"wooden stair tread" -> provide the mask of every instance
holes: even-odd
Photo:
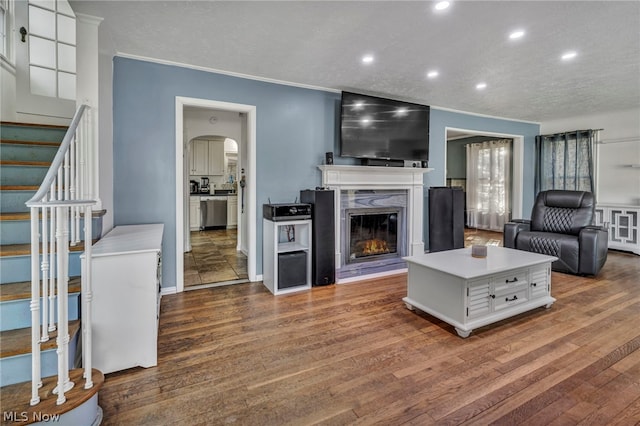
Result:
[[[50,167],[52,163],[51,162],[39,161],[29,161],[9,160],[2,160],[1,162],[0,160],[0,165],[9,166],[29,166],[46,167]]]
[[[27,354],[31,352],[31,327],[18,329],[2,331],[0,333],[0,358]],[[49,333],[49,340],[45,342],[40,342],[41,351],[48,350],[56,348],[57,330]],[[80,320],[71,320],[69,323],[69,335],[71,340],[80,329]]]
[[[68,129],[69,126],[63,125],[42,124],[36,123],[17,122],[9,121],[0,121],[0,125],[8,126],[23,127],[35,127],[39,128],[62,129]]]
[[[0,257],[5,256],[10,256],[31,255],[31,243],[24,243],[22,244],[18,244],[0,245]],[[69,246],[69,250],[72,252],[84,251],[84,244],[81,240],[77,245],[73,246]],[[40,247],[40,252],[42,252],[42,247]],[[97,240],[92,241],[95,243]]]
[[[0,212],[0,221],[15,221],[30,220],[30,212]],[[38,215],[41,219],[42,215],[42,214]]]
[[[1,191],[37,191],[40,187],[36,185],[2,185],[0,188]]]
[[[30,299],[31,295],[31,281],[24,281],[22,282],[8,283],[0,285],[0,302],[25,299]],[[71,277],[69,281],[68,288],[68,293],[79,293],[81,290],[81,282],[80,277]]]
[[[37,414],[52,416],[63,414],[76,408],[94,396],[100,389],[104,382],[104,374],[96,369],[92,369],[92,375],[93,387],[89,389],[84,389],[83,369],[72,369],[69,373],[71,381],[75,383],[74,387],[65,393],[67,401],[61,405],[56,405],[57,395],[53,394],[53,390],[57,384],[57,376],[52,376],[43,379],[43,384],[39,391],[40,403],[34,406],[30,406],[31,392],[31,382],[25,382],[7,386],[0,388],[2,395],[2,408],[5,413],[14,412],[20,414],[25,413],[28,420],[23,422],[10,422],[3,417],[1,425],[24,425],[35,422],[34,417],[37,421]]]
[[[20,140],[5,139],[1,139],[0,144],[26,145],[32,145],[52,147],[57,147],[61,145],[61,142],[43,141]]]

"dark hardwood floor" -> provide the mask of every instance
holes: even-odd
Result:
[[[549,309],[541,308],[474,331],[468,339],[458,337],[452,327],[428,315],[407,310],[401,299],[406,295],[406,274],[349,284],[320,287],[296,294],[274,297],[258,282],[186,292],[163,297],[159,337],[159,366],[147,369],[137,368],[107,375],[98,400],[104,411],[104,425],[287,425],[323,424],[440,425],[474,424],[531,425],[638,425],[640,418],[640,256],[611,251],[606,265],[596,279],[552,273],[552,294],[558,301]]]

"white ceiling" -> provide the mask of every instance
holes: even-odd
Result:
[[[357,91],[445,108],[499,117],[541,122],[562,118],[640,107],[640,1],[455,1],[445,13],[433,12],[434,2],[423,1],[90,1],[70,1],[75,11],[105,18],[102,24],[116,52],[209,68],[216,70],[328,89]],[[514,29],[524,29],[526,34],[521,40],[508,40],[508,34]],[[559,59],[566,50],[575,50],[579,55],[569,63]],[[360,57],[368,53],[375,55],[375,62],[364,66]],[[426,78],[426,71],[436,68],[441,74],[432,80]],[[480,92],[474,87],[482,80],[488,86]]]

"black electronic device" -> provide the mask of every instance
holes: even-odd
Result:
[[[430,110],[429,106],[342,91],[340,119],[340,156],[366,159],[428,161],[429,157],[429,128]],[[396,165],[391,163],[387,166]]]
[[[263,204],[263,218],[273,221],[297,220],[310,219],[311,217],[311,205],[302,203],[281,203],[279,204]]]
[[[464,193],[461,187],[431,187],[429,190],[429,251],[432,252],[455,249],[464,247],[464,218],[465,204]]]
[[[333,152],[326,152],[325,155],[325,164],[328,165],[333,165],[334,163],[334,161]]]
[[[300,191],[300,201],[311,204],[312,208],[312,248],[311,252],[312,260],[312,265],[311,282],[313,286],[318,286],[331,284],[335,283],[335,208],[334,191],[325,189],[318,188],[315,190],[304,190]]]

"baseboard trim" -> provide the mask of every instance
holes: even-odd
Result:
[[[161,291],[161,295],[165,295],[176,294],[177,292],[177,287],[175,286],[171,287],[162,287]]]

